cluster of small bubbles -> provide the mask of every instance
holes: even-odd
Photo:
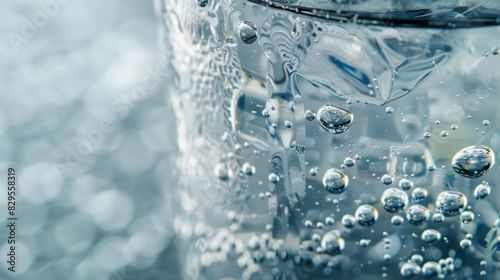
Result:
[[[392,224],[397,226],[401,225],[404,221],[404,218],[403,217],[399,215],[396,215],[391,218],[391,222]]]
[[[356,223],[356,219],[353,215],[349,214],[347,214],[342,217],[341,222],[342,223],[344,227],[348,228],[352,228],[354,227]]]
[[[483,120],[482,124],[485,126],[489,125],[491,123],[487,120]]]
[[[208,0],[199,0],[197,1],[199,6],[202,7],[206,7],[208,4]]]
[[[466,223],[465,224],[469,223],[473,221],[475,217],[474,213],[470,211],[465,211],[461,213],[460,216],[462,223]]]
[[[484,182],[475,187],[473,193],[476,199],[481,200],[486,198],[490,193],[490,185]]]
[[[407,215],[407,221],[414,225],[419,225],[423,223],[427,220],[429,219],[430,214],[428,210],[428,209],[421,205],[412,205],[412,206],[408,208]]]
[[[306,120],[311,121],[312,121],[316,118],[316,114],[312,111],[310,110],[306,110],[304,114]]]
[[[436,201],[436,206],[437,210],[441,212],[445,216],[455,216],[459,214],[464,211],[467,206],[467,200],[466,196],[461,193],[453,191],[443,191],[437,196]]]
[[[317,167],[313,167],[315,168],[311,168],[309,172],[311,176],[316,176],[318,174],[318,170]]]
[[[439,213],[435,213],[432,217],[432,221],[435,223],[440,223],[444,222],[445,218],[443,214]]]
[[[403,209],[408,203],[408,195],[403,191],[399,189],[393,188],[387,188],[383,193],[381,197],[381,200],[383,208],[387,211],[391,213],[394,213],[399,211]]]
[[[345,246],[345,244],[344,240],[340,237],[340,232],[336,230],[333,230],[323,235],[323,237],[321,241],[321,246],[324,250],[324,252],[330,255],[338,254],[338,253],[342,252]]]
[[[347,167],[351,167],[355,165],[355,160],[349,157],[346,157],[343,162],[343,164]]]
[[[408,190],[412,188],[413,184],[413,182],[407,179],[401,179],[399,182],[399,187],[403,190]]]
[[[359,225],[364,226],[362,227],[370,226],[376,223],[376,222],[378,218],[378,212],[373,206],[369,205],[362,205],[357,208],[357,209],[355,213],[355,217]]]
[[[423,135],[424,138],[430,138],[431,137],[431,133],[429,132],[425,132]]]
[[[329,217],[325,218],[325,224],[329,225],[333,225],[334,223],[334,219],[332,217]]]
[[[420,274],[421,270],[420,266],[418,264],[411,262],[405,262],[401,267],[400,272],[402,277],[406,278],[410,278],[416,275]]]
[[[274,184],[278,183],[280,179],[278,175],[274,173],[270,173],[268,177],[269,182],[270,182]]]
[[[439,134],[443,137],[447,137],[449,135],[448,131],[443,131]]]
[[[390,114],[391,113],[395,110],[391,107],[386,107],[385,112]]]
[[[225,181],[229,180],[229,179],[231,175],[231,170],[226,167],[228,166],[224,163],[219,163],[215,165],[214,169],[214,173],[216,177],[220,180]]]
[[[463,149],[457,152],[454,156],[452,160],[452,166],[455,172],[465,177],[470,178],[477,178],[485,174],[494,164],[494,154],[491,149],[483,145],[479,145],[475,146],[470,146]]]
[[[246,44],[250,44],[256,41],[256,40],[258,36],[258,32],[257,28],[252,22],[248,21],[241,22],[238,28],[238,33],[241,40]]]
[[[287,119],[284,123],[285,127],[290,128],[292,127],[292,123],[289,121]]]
[[[242,169],[243,173],[248,174],[246,175],[251,175],[255,174],[256,170],[254,166],[247,162],[246,162],[242,165]]]
[[[384,174],[381,178],[381,182],[386,185],[389,185],[393,183],[393,179],[390,175],[386,174]]]
[[[422,267],[422,275],[429,278],[432,277],[438,276],[438,275],[442,274],[441,266],[436,262],[432,261],[428,261],[430,262],[426,262]]]
[[[453,125],[452,124],[450,128],[452,129],[450,130],[455,130],[459,127],[455,124],[454,124]]]
[[[353,120],[353,114],[346,110],[330,104],[327,104],[318,110],[317,117],[320,124],[325,130],[331,133],[336,134],[342,133],[347,131]]]
[[[419,188],[415,188],[412,193],[412,198],[413,200],[418,202],[423,200],[427,197],[428,193],[426,189],[418,187]]]
[[[371,242],[371,240],[367,239],[361,239],[359,242],[360,246],[363,247],[368,247]]]
[[[338,170],[333,168],[328,170],[327,170],[324,175],[322,181],[324,187],[328,192],[336,194],[343,193],[341,192],[345,191],[348,185],[348,179],[347,175],[344,174]]]
[[[462,239],[459,244],[462,249],[468,249],[471,245],[471,240],[467,239]]]
[[[439,231],[432,229],[427,229],[423,231],[421,235],[421,239],[425,242],[429,243],[430,244],[434,243],[440,240],[441,239],[441,235]]]

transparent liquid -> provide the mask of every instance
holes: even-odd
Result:
[[[470,279],[499,277],[496,268],[500,263],[498,244],[498,197],[495,186],[499,175],[494,159],[500,147],[500,117],[498,112],[500,81],[499,62],[500,30],[498,26],[467,28],[422,28],[361,25],[300,15],[245,1],[204,2],[167,0],[160,5],[166,29],[165,50],[176,72],[177,93],[172,93],[178,120],[181,182],[178,192],[179,214],[173,223],[181,240],[184,274],[187,279],[334,279],[398,279],[404,276]]]

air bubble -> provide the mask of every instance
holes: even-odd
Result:
[[[243,174],[244,173],[248,175],[254,175],[256,170],[254,166],[247,162],[245,162],[242,167]]]
[[[312,111],[308,110],[306,111],[305,111],[304,115],[306,120],[311,121],[312,121],[316,118],[316,114]]]
[[[403,191],[399,189],[394,188],[390,188],[386,190],[382,193],[381,199],[382,205],[385,210],[391,213],[394,213],[403,209],[408,203],[408,195]]]
[[[378,213],[376,209],[373,206],[369,205],[362,205],[360,206],[359,206],[355,213],[355,217],[359,225],[364,226],[362,227],[370,226],[376,223],[376,222],[378,218]]]
[[[411,256],[411,261],[415,263],[420,265],[421,264],[422,264],[424,260],[423,256],[418,254],[415,254]]]
[[[330,169],[325,172],[325,173],[322,180],[324,188],[329,192],[331,193],[338,194],[344,192],[348,185],[348,176],[336,169]]]
[[[334,223],[334,219],[332,217],[329,217],[325,218],[325,223],[328,225],[333,225]]]
[[[327,104],[322,107],[322,108],[318,110],[317,117],[320,124],[325,130],[331,133],[336,134],[342,133],[346,131],[352,123],[353,119],[353,114],[348,111],[333,105]]]
[[[381,182],[386,185],[389,185],[393,183],[393,180],[391,176],[387,174],[383,175],[381,178]]]
[[[476,199],[481,200],[486,198],[490,193],[490,188],[489,184],[483,182],[477,186],[476,187],[473,192]]]
[[[391,107],[386,107],[385,112],[389,114],[393,112],[395,110]]]
[[[413,185],[412,181],[411,181],[407,179],[401,179],[399,182],[399,187],[403,190],[407,190],[411,189]]]
[[[287,120],[287,121],[284,122],[285,127],[290,128],[292,127],[292,123],[291,122]]]
[[[423,135],[424,138],[430,138],[431,137],[431,133],[429,132],[425,132]]]
[[[428,193],[426,189],[422,188],[418,187],[420,188],[415,188],[412,193],[412,198],[413,200],[418,202],[423,200],[427,197]]]
[[[435,223],[440,223],[444,222],[445,219],[443,214],[439,213],[435,213],[432,217],[432,221]]]
[[[349,157],[346,157],[343,162],[343,164],[347,167],[351,167],[355,165],[355,160]]]
[[[442,273],[441,268],[441,267],[437,262],[429,261],[430,262],[426,262],[422,267],[422,275],[429,278],[437,276]]]
[[[348,228],[352,228],[354,227],[356,223],[356,219],[353,215],[349,214],[347,214],[342,217],[341,222],[342,223],[344,227]]]
[[[421,270],[419,266],[418,265],[414,263],[408,262],[409,263],[404,263],[401,267],[400,272],[402,277],[406,278],[410,278],[416,275],[420,274]]]
[[[456,153],[452,160],[452,166],[455,172],[465,177],[472,178],[477,178],[485,174],[494,164],[494,154],[491,149],[485,146],[481,145],[479,146],[470,146],[463,149]]]
[[[323,237],[321,241],[321,246],[324,250],[324,252],[330,255],[341,253],[345,246],[345,244],[344,240],[340,237],[340,232],[336,230],[332,230],[332,231],[326,233]]]
[[[311,176],[316,176],[318,172],[318,169],[316,168],[311,168],[309,173],[310,173]]]
[[[248,21],[245,21],[240,24],[238,28],[238,32],[239,36],[244,43],[246,44],[250,44],[256,41],[258,35],[258,31],[257,28],[252,22]]]
[[[404,218],[398,215],[396,215],[391,218],[391,223],[396,226],[397,226],[401,225],[404,221]]]
[[[200,7],[206,7],[208,5],[209,1],[207,0],[198,0],[197,2]]]
[[[427,220],[429,219],[430,214],[428,210],[428,209],[423,206],[419,205],[414,205],[410,207],[409,206],[407,213],[407,221],[414,225],[419,225],[423,223]]]
[[[458,126],[454,124],[452,125],[451,126],[451,130],[455,130],[459,127]]]
[[[487,120],[483,120],[482,124],[485,126],[487,126],[491,123]]]
[[[459,214],[464,211],[467,205],[467,200],[466,196],[461,193],[452,191],[444,191],[439,194],[436,199],[436,206],[437,210],[441,212],[445,216],[455,216]]]
[[[465,224],[469,223],[473,221],[475,217],[474,213],[470,211],[463,211],[460,216],[462,223],[466,223]]]
[[[273,183],[275,184],[279,182],[279,177],[278,175],[274,173],[270,173],[268,177],[269,182]]]
[[[429,243],[430,244],[434,243],[440,240],[441,239],[441,235],[439,231],[432,229],[427,229],[423,231],[421,235],[421,239],[425,242]]]
[[[462,249],[468,249],[471,245],[471,240],[467,239],[462,239],[459,244]]]
[[[443,137],[447,137],[449,135],[448,131],[443,131],[439,134]]]
[[[215,165],[214,169],[214,173],[215,175],[219,180],[226,181],[231,177],[231,170],[227,168],[226,164],[224,163],[219,163]]]

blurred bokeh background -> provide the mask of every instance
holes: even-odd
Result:
[[[168,102],[169,73],[165,68],[158,38],[158,27],[153,0],[17,0],[0,2],[0,257],[0,279],[46,280],[69,279],[115,280],[136,279],[180,279],[171,225],[172,213],[171,190],[176,184],[174,167],[177,150],[174,118]],[[17,261],[15,274],[7,270],[7,222],[6,179],[8,167],[15,167],[17,175]]]

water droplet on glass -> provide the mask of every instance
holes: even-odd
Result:
[[[346,157],[343,162],[344,165],[348,167],[350,167],[354,166],[355,162],[355,160],[349,157]]]
[[[256,170],[254,166],[247,162],[245,162],[242,167],[242,171],[246,174],[249,175],[254,175]]]
[[[317,116],[318,120],[323,128],[327,131],[334,134],[342,133],[346,131],[352,123],[353,119],[353,114],[348,111],[333,105],[327,104],[318,110]]]
[[[445,218],[443,214],[439,213],[435,213],[432,217],[432,221],[435,223],[440,223],[444,222]]]
[[[490,193],[490,188],[489,184],[485,183],[482,183],[475,187],[474,192],[473,192],[476,199],[481,200],[487,197]]]
[[[316,114],[313,112],[309,110],[305,111],[304,115],[306,120],[311,121],[312,121],[316,118]]]
[[[418,187],[420,188],[415,188],[412,193],[412,198],[413,200],[418,202],[423,200],[427,197],[428,193],[426,189],[422,188]]]
[[[270,173],[268,177],[269,182],[273,183],[275,184],[279,182],[279,177],[278,175],[274,173]]]
[[[421,235],[421,239],[425,242],[429,243],[430,244],[434,243],[440,240],[441,239],[441,235],[439,231],[432,229],[427,229],[423,231]]]
[[[329,192],[331,193],[338,194],[344,192],[348,185],[348,176],[336,169],[330,169],[325,172],[325,173],[322,180],[324,188]]]
[[[393,213],[402,210],[408,203],[408,195],[403,191],[399,189],[393,188],[387,188],[383,193],[381,197],[381,200],[383,208],[387,211],[391,213]]]
[[[411,189],[413,185],[412,181],[411,181],[407,179],[401,179],[399,182],[399,187],[403,190],[407,190]]]
[[[325,253],[332,255],[340,253],[344,248],[345,244],[344,240],[340,237],[340,232],[336,230],[332,230],[332,231],[326,233],[323,237],[321,241],[321,246],[324,250]]]
[[[356,223],[356,219],[353,215],[349,214],[347,214],[342,217],[341,222],[342,223],[344,227],[348,228],[352,228],[354,227]]]
[[[387,174],[383,175],[381,178],[381,182],[386,185],[389,185],[393,183],[393,180],[391,176]]]
[[[398,215],[396,215],[391,218],[391,222],[392,224],[398,226],[400,225],[404,222],[404,218]]]
[[[257,27],[251,22],[249,21],[245,21],[240,24],[238,28],[238,32],[239,36],[244,43],[249,44],[250,44],[256,41],[258,33]]]
[[[202,7],[206,7],[208,4],[208,0],[199,0],[197,1],[199,6]]]
[[[372,206],[370,205],[362,205],[357,208],[357,209],[355,213],[355,217],[359,225],[363,226],[364,227],[374,225],[378,218],[378,213],[376,209]]]
[[[441,212],[445,216],[455,216],[459,214],[464,211],[467,205],[467,200],[466,196],[461,193],[452,191],[444,191],[439,194],[436,199],[436,204],[437,210]]]
[[[227,167],[225,163],[218,163],[214,168],[214,173],[216,177],[220,180],[224,181],[229,180],[231,173],[231,172]]]
[[[410,207],[409,207],[407,211],[407,219],[410,223],[415,225],[419,225],[423,223],[427,220],[429,219],[430,214],[428,210],[428,209],[421,205],[414,205]]]
[[[461,213],[460,217],[462,222],[466,224],[469,223],[474,220],[475,216],[473,212],[469,211],[465,211]]]
[[[472,178],[476,178],[481,176],[491,168],[494,164],[494,154],[491,149],[485,146],[479,145],[481,146],[470,146],[463,149],[456,153],[452,160],[452,166],[455,172],[465,177]]]
[[[421,271],[420,267],[416,264],[411,262],[407,262],[402,265],[400,271],[402,277],[406,278],[410,278],[414,276],[419,274]]]

